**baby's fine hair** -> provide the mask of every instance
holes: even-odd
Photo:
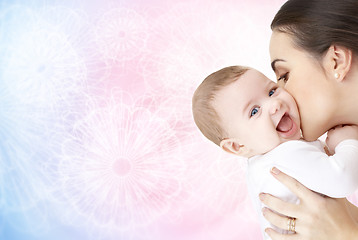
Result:
[[[203,134],[203,135],[216,144],[220,146],[220,142],[227,134],[220,123],[222,122],[217,112],[213,106],[213,102],[216,96],[216,93],[224,87],[234,82],[248,70],[251,68],[240,66],[229,66],[231,67],[226,67],[207,76],[203,81],[198,87],[195,92],[192,99],[192,108],[194,120],[197,126]]]

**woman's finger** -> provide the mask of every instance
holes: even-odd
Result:
[[[267,208],[263,208],[262,211],[263,215],[270,223],[279,228],[283,230],[288,230],[288,226],[290,218],[286,217],[288,216],[283,216],[278,214]],[[295,225],[296,231],[297,229],[297,222],[296,220]]]
[[[276,231],[270,228],[269,228],[265,230],[266,234],[268,234],[272,240],[296,240],[300,239],[298,234],[283,234],[279,233]]]
[[[259,196],[259,197],[263,204],[264,204],[269,208],[284,215],[296,218],[298,218],[298,216],[297,216],[299,212],[298,209],[298,205],[291,203],[286,202],[278,198],[266,193],[261,193]]]
[[[302,199],[306,199],[308,200],[315,197],[317,195],[310,190],[300,183],[295,179],[282,172],[278,169],[274,167],[271,171],[272,175],[283,184],[286,186],[302,201]]]

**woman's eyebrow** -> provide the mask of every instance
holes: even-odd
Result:
[[[274,72],[276,71],[276,65],[275,67],[276,62],[280,62],[279,61],[285,62],[285,60],[281,59],[275,59],[275,60],[271,62],[271,66]]]

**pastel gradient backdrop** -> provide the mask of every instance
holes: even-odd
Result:
[[[202,136],[193,123],[191,112],[191,97],[198,84],[210,73],[228,65],[247,65],[257,68],[273,79],[269,63],[268,45],[271,31],[268,25],[284,0],[234,0],[230,1],[208,0],[183,1],[141,0],[104,1],[98,0],[54,1],[46,0],[11,1],[1,0],[0,8],[0,239],[12,240],[17,239],[56,239],[191,240],[208,240],[261,239],[257,219],[246,189],[245,160],[227,155]]]

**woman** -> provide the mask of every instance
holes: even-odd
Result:
[[[296,234],[288,235],[279,234],[272,229],[266,231],[273,240],[309,239],[320,240],[345,240],[358,239],[358,208],[351,204],[345,199],[335,199],[321,196],[309,190],[292,178],[281,172],[275,168],[273,175],[299,197],[301,201],[299,205],[295,205],[287,203],[266,194],[262,195],[263,202],[270,208],[292,218],[295,218],[295,227]],[[281,216],[265,208],[264,214],[265,218],[273,224],[283,229],[287,229],[287,225],[290,221],[289,218]]]
[[[308,140],[315,140],[331,128],[343,124],[358,124],[358,0],[290,0],[283,5],[272,22],[271,27],[273,31],[270,44],[270,52],[272,63],[272,67],[280,84],[294,96],[298,105],[301,116],[301,127],[304,138]],[[270,228],[267,233],[274,239],[358,239],[358,208],[351,204],[345,199],[334,199],[323,197],[309,190],[288,176],[274,169],[274,176],[288,186],[300,199],[300,205],[289,204],[266,194],[260,196],[268,207],[282,214],[278,215],[267,209],[263,211],[266,218],[273,224],[283,229],[294,228],[297,234],[289,235],[280,235]]]

